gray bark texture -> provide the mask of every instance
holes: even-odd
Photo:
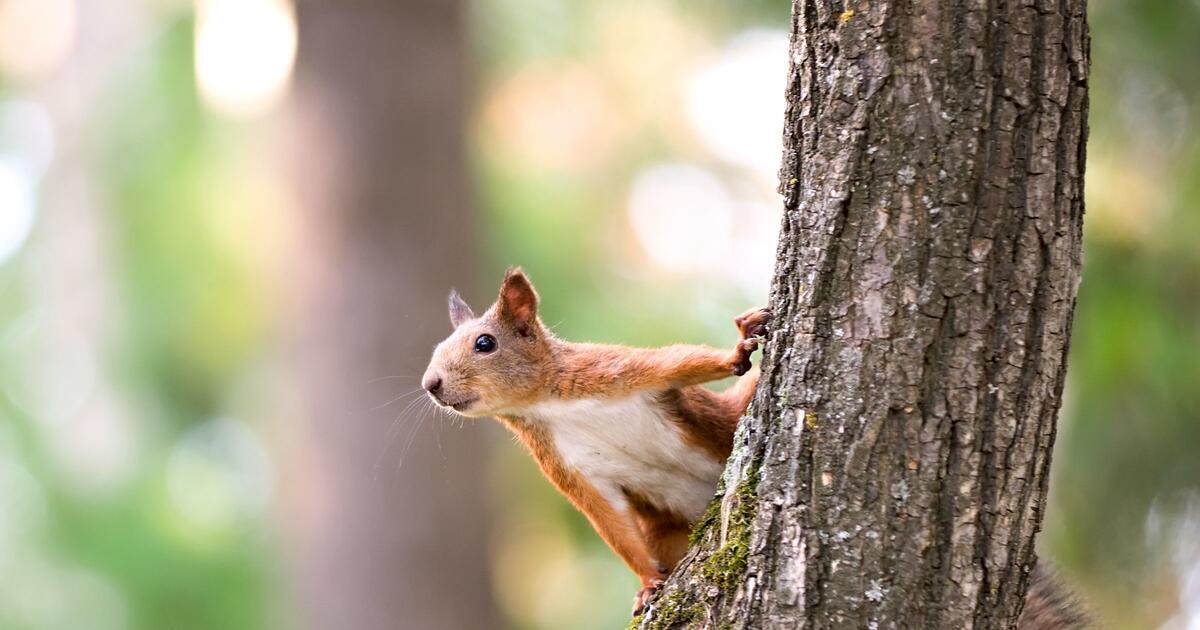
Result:
[[[1043,513],[1072,316],[1080,274],[1089,43],[1084,0],[879,0],[852,2],[794,0],[781,190],[786,199],[771,301],[775,316],[756,397],[739,430],[720,499],[695,531],[693,548],[636,626],[644,628],[1011,628],[1017,621],[1036,560],[1034,542]]]

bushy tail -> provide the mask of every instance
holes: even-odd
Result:
[[[1025,598],[1024,608],[1017,626],[1019,630],[1080,630],[1093,626],[1077,597],[1048,570],[1039,567],[1034,570],[1031,584]]]

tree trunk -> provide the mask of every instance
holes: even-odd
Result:
[[[293,595],[298,618],[288,627],[359,630],[494,628],[501,624],[493,604],[487,548],[488,520],[479,516],[488,503],[484,477],[486,433],[446,429],[433,411],[412,406],[431,347],[451,330],[444,308],[448,288],[470,282],[476,266],[463,132],[468,93],[464,4],[450,0],[298,0],[300,44],[296,75],[295,184],[305,208],[305,246],[291,273],[302,297],[293,312],[295,375],[289,387],[296,413],[285,422],[291,443],[283,477],[289,512],[286,516],[298,576]],[[379,405],[405,392],[413,392],[389,406]]]
[[[742,424],[726,474],[724,498],[697,531],[696,546],[668,582],[641,627],[772,628],[1009,628],[1016,622],[1035,561],[1034,542],[1042,517],[1080,264],[1087,101],[1088,39],[1084,0],[902,2],[886,0],[846,4],[819,0],[793,0],[791,59],[781,189],[787,199],[770,302],[776,316],[755,401]]]

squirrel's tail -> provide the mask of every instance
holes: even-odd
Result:
[[[1030,585],[1026,595],[1023,611],[1017,625],[1018,630],[1081,630],[1092,625],[1078,599],[1049,571],[1040,567],[1035,567]]]

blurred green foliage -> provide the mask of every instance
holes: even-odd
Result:
[[[172,502],[167,473],[177,439],[191,427],[240,410],[237,394],[262,346],[268,316],[252,273],[213,231],[212,216],[229,197],[214,193],[229,185],[240,147],[226,138],[233,134],[198,103],[192,71],[193,25],[188,12],[164,15],[148,48],[107,87],[84,138],[106,212],[103,228],[113,251],[110,281],[120,309],[120,324],[103,343],[97,362],[103,379],[122,391],[143,443],[136,470],[115,489],[81,491],[53,453],[57,436],[39,426],[46,422],[0,397],[4,418],[0,430],[13,430],[15,447],[0,457],[13,457],[39,481],[43,527],[30,535],[35,558],[14,568],[27,576],[42,571],[58,588],[32,584],[29,591],[5,588],[12,600],[0,595],[0,627],[15,630],[78,627],[110,628],[249,629],[273,626],[274,584],[279,579],[274,545],[261,519],[237,519],[231,523],[196,523],[182,517]],[[0,269],[6,289],[0,301],[0,329],[9,329],[29,309],[41,309],[38,262],[32,256]],[[114,588],[120,596],[92,606],[70,590],[70,576],[79,569],[100,577],[101,589]]]
[[[1195,130],[1200,122],[1200,76],[1194,71],[1200,60],[1200,5],[1190,2],[1094,2],[1091,9],[1093,63],[1085,229],[1085,271],[1075,318],[1066,405],[1058,442],[1044,546],[1086,589],[1085,593],[1111,627],[1146,627],[1158,623],[1180,603],[1187,568],[1200,566],[1179,538],[1200,536],[1197,523],[1181,522],[1197,503],[1200,486],[1200,387],[1200,251],[1194,241],[1200,230],[1200,147]],[[1177,521],[1165,530],[1154,523]]]
[[[117,288],[126,310],[126,329],[116,343],[123,350],[113,359],[132,394],[161,415],[168,433],[236,411],[239,385],[250,377],[247,366],[261,350],[268,319],[254,273],[215,234],[212,219],[230,199],[220,188],[231,185],[239,147],[226,139],[229,130],[197,103],[193,70],[193,23],[187,14],[168,21],[152,51],[113,84],[100,149],[107,158],[99,175],[109,188]],[[166,517],[143,512],[140,516],[105,528],[107,536],[95,540],[95,563],[121,562],[112,568],[118,582],[148,596],[132,598],[149,606],[135,612],[141,627],[210,628],[259,628],[267,626],[275,552],[261,523],[248,522],[228,531],[196,533],[174,532],[175,540],[152,523]],[[141,499],[161,501],[162,488],[151,478]],[[141,536],[131,536],[127,527],[142,528]]]

